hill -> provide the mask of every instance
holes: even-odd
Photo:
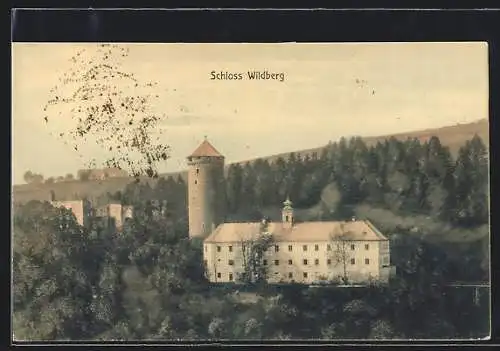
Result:
[[[387,139],[393,137],[399,140],[405,140],[409,138],[415,138],[423,142],[424,142],[434,136],[438,137],[443,145],[448,146],[453,156],[457,155],[458,151],[465,141],[471,139],[476,134],[481,137],[487,146],[489,146],[489,125],[488,120],[484,119],[475,122],[464,124],[459,124],[437,128],[414,131],[389,135],[377,136],[363,137],[364,142],[369,146],[374,145],[378,142],[382,142]],[[299,150],[294,153],[303,156],[307,154],[320,153],[324,146],[305,150]],[[288,157],[289,153],[284,153],[271,156],[266,158],[269,162],[280,157]]]
[[[107,192],[113,193],[123,189],[126,185],[132,181],[132,178],[124,177],[120,178],[111,178],[104,180],[80,181],[76,180],[51,184],[26,184],[13,186],[13,201],[16,203],[22,203],[32,200],[50,200],[52,191],[56,194],[57,199],[63,200],[86,196],[89,197],[96,197]],[[437,136],[440,140],[442,144],[449,147],[453,155],[456,155],[460,147],[476,133],[489,145],[489,125],[487,120],[483,119],[476,122],[465,124],[460,124],[433,129],[415,131],[391,135],[368,137],[362,138],[368,145],[372,145],[380,141],[393,137],[400,140],[404,140],[408,138],[416,138],[422,141],[428,140],[432,136]],[[303,156],[307,154],[320,153],[325,146],[304,150],[298,150],[294,151],[295,154]],[[286,153],[269,156],[264,158],[271,162],[279,157],[288,157],[290,153]],[[172,173],[162,174],[163,177],[172,176],[176,177],[180,174],[184,179],[188,173],[185,172]],[[144,178],[143,181],[154,183],[153,179]],[[244,160],[239,163],[251,162],[256,160]]]

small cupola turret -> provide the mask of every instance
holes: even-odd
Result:
[[[287,198],[283,204],[284,206],[282,210],[282,221],[284,226],[290,228],[293,226],[294,220],[294,213],[292,205],[292,203],[289,198],[288,196]]]

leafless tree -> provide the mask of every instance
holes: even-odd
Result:
[[[349,240],[349,232],[344,232],[344,226],[345,225],[341,224],[341,235],[334,235],[333,232],[330,236],[330,241],[333,248],[330,257],[333,261],[336,267],[341,266],[342,268],[342,275],[341,279],[345,285],[348,281],[349,277],[348,278],[347,266],[352,256],[350,250],[351,240]]]
[[[260,233],[256,238],[242,239],[240,242],[242,252],[243,268],[243,273],[240,278],[241,282],[253,284],[266,281],[268,276],[268,267],[263,264],[263,257],[268,248],[272,246],[274,242],[274,240],[271,234],[267,232],[267,223],[263,222],[260,228]]]

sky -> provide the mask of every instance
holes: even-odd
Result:
[[[171,146],[170,158],[158,166],[161,173],[186,169],[186,158],[206,137],[226,158],[227,163],[320,146],[344,136],[376,136],[471,122],[488,117],[488,55],[486,43],[463,43],[386,43],[302,44],[292,43],[270,44],[119,44],[129,49],[129,56],[124,59],[123,70],[132,73],[142,82],[154,80],[158,83],[155,90],[159,97],[155,110],[166,115],[158,127],[162,132],[161,141]],[[23,175],[28,169],[46,177],[64,175],[86,167],[91,158],[103,161],[113,156],[110,152],[91,142],[78,154],[50,131],[43,119],[43,108],[59,78],[72,67],[70,58],[84,46],[90,53],[98,44],[48,43],[12,43],[12,178],[14,185],[23,183]],[[247,72],[253,70],[284,73],[284,80],[246,80]],[[244,80],[210,80],[212,72],[242,72]],[[51,121],[51,131],[67,129],[70,124],[68,118]]]

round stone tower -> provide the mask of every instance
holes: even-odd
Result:
[[[203,238],[210,234],[223,220],[224,214],[225,195],[224,180],[224,157],[205,139],[201,145],[187,158],[188,162],[188,204],[189,226],[189,237]]]

